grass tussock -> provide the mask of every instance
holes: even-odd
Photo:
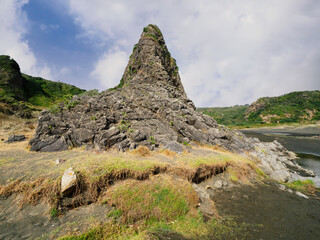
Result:
[[[41,200],[50,204],[51,205],[57,205],[60,197],[60,188],[61,180],[43,179],[41,178],[30,182],[20,181],[22,180],[17,180],[7,185],[0,186],[0,197],[7,197],[14,194],[21,194],[22,197],[19,200],[19,206],[21,207],[26,204],[31,204],[35,205]]]
[[[4,114],[0,112],[0,136],[3,138],[8,138],[8,136],[15,134],[23,134],[27,136],[27,137],[31,137],[33,135],[36,124],[37,119],[36,118],[32,119],[27,119],[29,120],[19,118],[13,115],[12,116],[10,115]]]
[[[123,225],[119,223],[111,222],[106,222],[106,223],[98,225],[90,229],[86,232],[79,235],[67,236],[65,236],[58,239],[61,240],[93,240],[97,239],[106,240],[106,239],[111,240],[156,240],[157,238],[150,236],[147,231],[138,231],[134,228]]]
[[[177,155],[178,154],[172,151],[167,149],[162,149],[157,152],[164,155],[164,156],[171,157],[176,157]]]
[[[222,149],[214,147],[202,147],[202,148],[211,150],[209,154],[195,156],[191,154],[183,155],[175,161],[179,164],[168,170],[179,176],[194,182],[198,183],[206,179],[223,172],[227,171],[229,175],[229,179],[236,182],[248,183],[250,178],[255,175],[263,175],[263,173],[249,157],[241,155],[234,153],[228,152]]]
[[[297,191],[298,191],[314,195],[317,193],[315,192],[320,192],[320,189],[315,186],[312,180],[306,180],[302,181],[300,180],[296,180],[298,181],[294,181],[289,183],[284,184],[288,187],[296,190]]]
[[[138,148],[133,150],[132,153],[137,156],[146,157],[151,156],[151,151],[145,146],[139,146]]]
[[[145,221],[149,222],[162,221],[166,222],[175,220],[177,216],[184,216],[190,211],[195,209],[199,201],[196,193],[188,181],[179,179],[175,179],[171,176],[165,175],[157,175],[159,176],[154,176],[147,180],[139,183],[137,180],[128,180],[109,188],[104,197],[108,204],[116,206],[117,209],[121,211],[121,221],[130,224],[140,221]]]

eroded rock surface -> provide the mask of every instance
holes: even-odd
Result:
[[[57,151],[66,150],[70,147],[77,147],[85,145],[103,149],[114,147],[122,151],[144,145],[152,149],[161,146],[172,146],[180,152],[181,148],[172,142],[180,143],[182,147],[192,141],[198,142],[202,144],[218,145],[228,150],[243,153],[249,153],[256,157],[262,170],[277,180],[286,181],[290,179],[291,173],[295,170],[289,170],[286,165],[290,165],[295,156],[282,147],[279,143],[262,143],[257,139],[246,138],[244,134],[229,129],[216,123],[214,119],[197,112],[193,103],[186,95],[179,74],[175,59],[171,57],[160,30],[155,25],[148,25],[144,30],[139,41],[134,47],[133,51],[120,83],[116,88],[107,90],[98,95],[90,96],[74,97],[72,101],[66,104],[61,104],[55,113],[44,111],[40,114],[36,134],[30,142],[32,151]]]

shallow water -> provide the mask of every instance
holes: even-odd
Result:
[[[311,178],[317,186],[320,186],[320,138],[319,140],[320,132],[320,128],[316,127],[308,127],[306,128],[287,128],[269,129],[265,128],[259,129],[250,129],[240,130],[248,137],[255,137],[262,141],[269,142],[276,140],[289,150],[294,152],[298,154],[299,160],[296,161],[299,165],[315,172],[316,176],[315,178]]]

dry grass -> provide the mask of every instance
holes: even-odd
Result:
[[[151,151],[145,146],[140,146],[136,149],[132,150],[132,153],[137,156],[146,157],[151,156]]]
[[[27,143],[23,143],[4,144],[5,148],[1,149],[0,154],[0,163],[1,167],[0,172],[10,172],[10,178],[8,183],[0,187],[0,195],[6,196],[15,193],[23,193],[25,196],[23,202],[34,202],[41,198],[40,195],[47,199],[50,194],[45,191],[45,187],[52,188],[49,192],[57,192],[56,185],[50,185],[50,179],[59,179],[65,169],[72,167],[76,171],[79,178],[79,185],[75,195],[85,194],[93,201],[97,200],[101,191],[115,181],[130,179],[145,180],[156,174],[165,173],[180,177],[182,179],[192,182],[198,183],[217,174],[228,171],[230,180],[245,183],[249,183],[248,179],[255,174],[257,175],[257,167],[252,161],[245,157],[236,154],[204,147],[195,147],[196,152],[177,155],[169,154],[170,157],[163,153],[153,152],[150,156],[141,158],[140,154],[147,152],[142,146],[135,152],[120,153],[114,150],[96,154],[92,151],[87,151],[80,149],[74,149],[69,151],[54,153],[41,153],[29,152],[25,147]],[[55,166],[54,161],[58,158],[66,160],[61,165]],[[23,181],[14,181],[22,176],[25,176]],[[29,191],[32,187],[35,190]],[[8,151],[9,155],[5,155]]]
[[[43,199],[55,207],[60,204],[60,177],[66,169],[72,167],[78,176],[77,188],[73,195],[76,200],[73,206],[78,206],[99,200],[103,192],[107,191],[108,202],[119,206],[126,221],[138,221],[146,218],[153,222],[152,216],[156,217],[158,221],[174,219],[174,214],[184,215],[195,210],[196,196],[189,182],[200,182],[217,174],[228,171],[231,180],[245,182],[252,174],[256,173],[257,168],[253,162],[246,157],[228,152],[216,146],[193,146],[191,153],[177,154],[168,150],[163,150],[152,152],[146,147],[142,146],[130,152],[120,153],[113,149],[103,152],[88,151],[78,148],[63,152],[49,153],[29,152],[28,147],[28,141],[6,144],[1,141],[0,146],[0,179],[4,185],[0,185],[0,195],[5,197],[15,194],[20,195],[19,200],[20,207],[26,203],[34,204]],[[35,126],[32,122],[12,117],[8,117],[1,122],[0,135],[3,138],[13,134],[25,134],[29,139],[33,136]],[[184,200],[186,204],[180,206],[180,210],[167,208],[170,204],[166,202],[167,206],[162,209],[152,205],[157,197],[153,194],[160,190],[159,198],[163,197],[162,190],[172,197],[171,207]],[[128,202],[130,190],[133,198],[139,199],[138,195],[144,196],[139,206],[137,202]],[[65,160],[62,164],[56,166],[54,161],[59,158]],[[117,180],[123,180],[123,183],[110,188]],[[145,209],[141,206],[153,206]],[[166,173],[158,176],[153,176],[160,173]],[[132,192],[135,188],[136,193]]]
[[[162,149],[156,152],[158,152],[159,153],[165,155],[163,156],[172,157],[176,157],[177,155],[178,154],[170,150],[166,149]]]
[[[41,200],[52,205],[57,205],[60,197],[60,184],[61,182],[59,178],[58,180],[44,179],[41,178],[30,182],[24,182],[20,180],[15,181],[5,186],[0,186],[0,196],[7,197],[13,194],[21,194],[22,198],[19,199],[19,206],[21,207],[27,203],[35,205]]]
[[[36,125],[36,119],[24,119],[18,118],[14,116],[11,116],[0,113],[0,137],[3,138],[7,139],[9,135],[18,134],[24,134],[27,136],[31,136],[34,134],[34,130]]]

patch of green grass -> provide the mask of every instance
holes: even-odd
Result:
[[[51,218],[53,219],[58,217],[60,213],[58,209],[54,207],[52,208],[51,208],[49,213]]]
[[[183,145],[190,147],[192,146],[187,142],[185,141],[184,140]]]
[[[158,43],[159,43],[159,39],[153,34],[147,33],[144,35],[150,37],[153,39]]]
[[[128,131],[131,125],[131,123],[129,121],[125,120],[121,120],[118,126],[118,128],[120,132],[124,132]]]
[[[308,179],[308,180],[301,181],[301,180],[294,181],[289,183],[285,183],[286,186],[290,188],[294,189],[301,192],[314,194],[315,192],[319,191],[319,189],[315,187],[314,183],[313,181]]]
[[[120,218],[122,214],[122,213],[121,209],[116,209],[116,208],[114,209],[110,212],[109,212],[107,216],[113,218],[115,220],[121,219]]]
[[[230,180],[234,182],[238,182],[239,180],[237,176],[237,172],[233,169],[229,168],[228,170],[229,178],[228,176],[229,180]]]
[[[204,165],[213,165],[224,164],[230,160],[232,159],[226,155],[220,154],[210,154],[208,155],[194,157],[196,156],[190,155],[182,156],[181,159],[177,160],[179,161],[185,165],[186,165],[192,168],[196,168],[201,166]]]
[[[59,239],[62,240],[91,240],[104,239],[125,240],[137,240],[148,239],[146,233],[142,231],[137,232],[134,228],[131,228],[125,225],[118,224],[113,222],[108,222],[106,223],[90,229],[86,232],[79,235],[70,236],[66,236]]]
[[[109,189],[107,193],[108,204],[115,205],[122,213],[122,221],[125,223],[131,224],[135,222],[143,220],[150,224],[154,222],[162,221],[167,222],[175,220],[177,217],[186,215],[190,209],[195,208],[198,198],[192,187],[187,181],[179,180],[175,180],[171,177],[158,175],[153,177],[149,180],[139,182],[136,180],[128,180]]]
[[[69,100],[71,101],[66,101],[65,103],[65,107],[68,111],[69,110],[73,108],[79,104],[79,101]]]
[[[95,227],[80,235],[60,238],[64,240],[97,239],[134,239],[138,240],[174,239],[197,239],[206,240],[217,239],[221,240],[228,239],[242,239],[244,240],[252,237],[253,233],[260,230],[263,226],[256,224],[250,224],[242,222],[240,223],[231,217],[226,217],[222,220],[213,219],[206,222],[204,221],[201,213],[196,211],[192,214],[188,214],[185,216],[178,216],[176,220],[170,222],[160,221],[156,221],[152,222],[148,221],[143,221],[132,227],[116,222],[111,222]]]
[[[155,145],[156,145],[156,142],[154,137],[152,136],[150,136],[149,140],[150,144]]]

